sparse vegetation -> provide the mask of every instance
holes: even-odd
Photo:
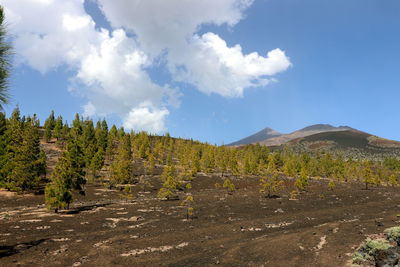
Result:
[[[236,188],[235,186],[229,179],[225,179],[222,187],[226,189],[227,189],[228,193],[230,193],[230,194],[234,192],[235,190],[236,192]]]

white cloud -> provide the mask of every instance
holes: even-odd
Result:
[[[91,18],[87,16],[72,16],[68,14],[64,14],[62,23],[64,28],[68,31],[72,32],[86,27],[90,25],[92,22]]]
[[[266,57],[260,56],[256,51],[244,56],[240,44],[229,48],[225,41],[215,34],[210,32],[198,37],[196,33],[200,26],[207,24],[226,25],[231,27],[238,23],[243,17],[243,11],[252,4],[254,0],[219,0],[185,1],[177,0],[161,1],[157,0],[135,1],[126,0],[116,1],[98,0],[105,15],[114,27],[123,27],[135,34],[143,50],[153,58],[166,50],[167,63],[174,80],[190,83],[206,94],[215,93],[225,97],[241,97],[245,89],[251,87],[264,86],[275,79],[269,77],[285,70],[291,66],[290,60],[281,49],[275,49],[267,53]]]
[[[72,83],[68,88],[74,88],[73,93],[78,96],[82,96],[88,99],[88,103],[82,107],[85,116],[116,114],[123,118],[133,109],[145,102],[160,108],[170,104],[175,106],[178,102],[179,93],[167,86],[159,86],[151,80],[146,70],[151,64],[147,56],[138,46],[136,41],[132,38],[128,38],[123,29],[117,29],[111,32],[104,29],[96,30],[94,20],[84,11],[83,0],[71,0],[67,1],[51,0],[46,1],[30,0],[16,1],[0,0],[0,4],[5,6],[9,27],[14,37],[14,44],[17,54],[17,59],[19,63],[28,65],[44,74],[65,64],[76,74],[71,78]]]
[[[123,27],[137,35],[140,42],[141,46],[145,51],[153,56],[157,56],[163,49],[175,49],[184,43],[186,38],[190,38],[199,28],[203,24],[227,25],[233,26],[239,22],[243,17],[243,11],[253,3],[253,0],[203,0],[199,1],[177,0],[135,0],[137,1],[127,0],[112,1],[106,0],[97,0],[104,14],[114,27]]]
[[[138,131],[143,130],[147,131],[151,133],[161,133],[166,131],[165,122],[166,117],[169,113],[169,111],[165,109],[160,109],[154,108],[150,103],[146,102],[142,102],[137,108],[133,108],[128,114],[125,118],[123,124],[125,128],[134,129],[132,130]]]
[[[83,105],[83,109],[84,111],[83,116],[84,118],[88,117],[92,117],[92,116],[96,115],[96,107],[92,104],[93,103],[89,101],[87,104]]]
[[[245,88],[259,86],[267,84],[272,80],[266,76],[271,76],[285,70],[291,66],[290,60],[281,49],[275,49],[267,53],[266,57],[261,56],[255,52],[245,55],[242,52],[240,44],[233,47],[228,47],[225,41],[215,34],[210,32],[201,36],[195,35],[192,39],[183,53],[171,53],[172,63],[170,68],[176,80],[185,81],[195,85],[198,89],[207,94],[216,93],[226,97],[241,97]]]
[[[82,59],[79,71],[76,77],[89,88],[88,97],[92,99],[93,104],[103,113],[116,113],[125,115],[134,107],[145,101],[150,101],[153,105],[160,106],[163,104],[163,96],[168,94],[166,89],[152,82],[145,69],[150,63],[144,53],[138,48],[133,39],[127,37],[123,29],[112,31],[112,36],[106,39],[97,47],[92,47],[87,56]]]
[[[13,41],[17,55],[17,59],[20,63],[24,63],[45,74],[47,72],[64,64],[75,67],[90,49],[91,45],[95,45],[105,38],[105,34],[94,31],[94,22],[84,9],[82,0],[72,0],[68,1],[50,0],[45,1],[33,0],[1,0],[0,4],[5,7],[6,16],[10,31],[15,37]]]
[[[234,26],[244,18],[244,11],[252,4],[253,0],[204,0],[198,1],[166,0],[122,0],[116,1],[96,0],[112,26],[113,30],[96,29],[94,19],[84,10],[84,0],[0,0],[0,4],[5,7],[9,28],[14,37],[14,45],[19,63],[28,65],[44,74],[65,65],[73,74],[69,88],[74,88],[73,94],[87,99],[87,104],[83,106],[85,115],[97,115],[118,114],[124,121],[125,127],[137,130],[145,129],[155,132],[165,131],[165,120],[169,113],[168,108],[179,106],[182,93],[169,85],[160,85],[154,82],[147,71],[161,59],[171,74],[171,80],[192,84],[202,92],[208,94],[215,93],[225,97],[241,97],[246,88],[266,85],[275,78],[271,76],[290,67],[291,63],[282,50],[274,49],[263,56],[255,52],[248,54],[243,53],[240,45],[229,47],[223,39],[214,33],[198,34],[200,27],[208,24]]]

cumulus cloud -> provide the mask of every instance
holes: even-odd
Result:
[[[152,104],[148,102],[144,102],[137,107],[132,109],[124,119],[124,123],[123,124],[125,128],[132,129],[138,131],[144,130],[150,132],[157,133],[164,132],[166,129],[164,121],[166,117],[169,113],[169,111],[165,109],[159,109],[155,108]]]
[[[107,34],[94,31],[94,22],[90,16],[83,10],[83,0],[62,1],[54,0],[23,0],[19,1],[7,0],[1,0],[0,4],[5,7],[6,16],[10,31],[15,37],[13,41],[17,55],[17,59],[20,63],[24,63],[43,73],[43,74],[64,64],[76,66],[89,50],[92,45],[97,45]]]
[[[135,1],[126,0],[116,1],[98,0],[100,6],[112,25],[123,28],[135,34],[144,51],[149,55],[154,57],[166,50],[167,64],[174,80],[188,83],[193,85],[206,94],[215,93],[225,97],[241,97],[246,88],[266,85],[275,79],[267,77],[286,70],[291,66],[291,62],[282,50],[276,49],[269,51],[265,57],[261,56],[256,52],[244,55],[240,45],[228,47],[225,41],[216,34],[209,32],[199,37],[196,33],[202,25],[210,24],[221,25],[225,24],[232,27],[244,18],[244,11],[254,2],[250,0],[221,0],[183,1],[179,0],[161,1],[157,0]]]
[[[92,104],[93,103],[89,101],[87,104],[83,105],[83,109],[84,111],[83,116],[84,118],[89,117],[91,117],[95,115],[96,113],[96,107]]]
[[[225,41],[217,35],[213,33],[207,33],[201,36],[196,35],[193,37],[184,53],[172,53],[170,58],[173,58],[171,68],[172,72],[177,80],[188,82],[195,85],[198,89],[207,94],[216,93],[226,97],[237,97],[242,96],[245,88],[266,85],[272,80],[268,77],[285,70],[292,65],[290,61],[283,51],[279,49],[275,49],[267,53],[266,57],[261,56],[256,52],[244,55],[240,45],[236,45],[232,47],[228,47]],[[184,68],[179,67],[184,65]]]
[[[150,101],[153,105],[160,106],[163,104],[163,96],[168,93],[164,88],[152,82],[148,74],[145,69],[150,63],[145,55],[136,45],[134,40],[127,37],[125,33],[121,28],[112,32],[111,36],[103,41],[98,47],[92,47],[87,55],[82,59],[79,70],[76,76],[78,80],[86,85],[89,91],[88,95],[90,95],[95,106],[101,107],[101,112],[106,113],[111,113],[126,114],[134,107],[145,101]]]
[[[14,44],[19,63],[28,65],[44,74],[65,65],[72,73],[70,88],[74,88],[73,93],[87,99],[87,104],[82,107],[86,116],[116,114],[120,116],[126,128],[151,131],[158,134],[166,129],[165,122],[171,107],[179,107],[182,92],[174,86],[154,82],[149,74],[149,69],[162,59],[171,76],[171,82],[176,81],[190,84],[207,94],[215,93],[225,97],[241,97],[246,88],[263,86],[274,80],[273,75],[285,70],[291,66],[290,60],[283,51],[278,48],[268,52],[263,56],[256,52],[244,54],[240,45],[229,47],[223,39],[214,33],[197,34],[202,25],[212,24],[233,27],[244,18],[244,11],[252,4],[254,0],[213,0],[191,1],[171,0],[167,1],[155,0],[121,0],[117,1],[95,0],[110,23],[112,30],[97,29],[94,20],[84,9],[84,0],[0,0],[0,4],[4,6],[10,30],[14,37]]]
[[[17,54],[17,62],[28,65],[44,74],[65,65],[75,73],[71,79],[72,83],[69,88],[74,88],[73,93],[88,99],[88,103],[82,107],[85,116],[117,114],[123,119],[133,109],[146,101],[157,107],[178,103],[179,92],[166,86],[160,86],[151,80],[146,70],[151,64],[146,54],[139,48],[135,39],[127,37],[125,30],[121,29],[116,29],[111,32],[105,29],[96,30],[94,21],[84,10],[84,0],[61,1],[57,0],[23,0],[19,1],[1,0],[0,4],[4,6],[10,30],[14,37],[13,41]],[[157,116],[159,120],[164,120],[166,116]],[[174,94],[177,99],[172,99]],[[128,124],[135,128],[133,124]],[[164,121],[159,123],[163,125]]]
[[[105,0],[97,0],[102,10],[106,17],[114,27],[122,27],[137,35],[143,49],[151,55],[156,56],[165,48],[175,49],[184,43],[186,38],[190,38],[199,28],[202,24],[209,24],[235,26],[243,17],[243,11],[249,7],[253,2],[253,0],[209,0],[193,1],[171,0],[166,1],[154,0],[136,0],[138,1],[126,0],[113,1]]]

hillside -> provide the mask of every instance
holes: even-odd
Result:
[[[400,157],[400,142],[395,141],[382,138],[363,132],[355,130],[344,130],[342,131],[336,131],[324,132],[294,139],[285,144],[287,146],[298,152],[310,152],[323,151],[338,152],[347,157],[360,158],[368,158],[381,159],[385,157]]]
[[[328,124],[317,124],[315,125],[309,126],[299,130],[293,132],[288,134],[284,134],[280,136],[262,141],[259,143],[268,146],[278,146],[286,143],[290,141],[298,138],[310,136],[315,134],[336,131],[344,131],[352,129],[352,128],[345,126],[343,126],[335,127]]]
[[[291,140],[302,137],[308,136],[319,133],[323,132],[352,130],[352,128],[345,126],[334,127],[334,126],[327,124],[315,124],[287,134],[283,134],[276,131],[270,128],[266,128],[256,133],[245,138],[239,140],[235,142],[228,144],[228,146],[235,146],[242,145],[259,143],[268,146],[279,146],[286,143]]]

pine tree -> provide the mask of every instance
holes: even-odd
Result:
[[[4,175],[6,173],[6,185],[10,190],[23,191],[34,188],[40,181],[46,170],[46,161],[44,153],[40,148],[38,127],[39,123],[35,117],[28,117],[24,122],[19,117],[19,110],[18,108],[14,111],[10,121],[9,134],[10,141],[6,150],[6,163]]]
[[[224,186],[222,187],[227,189],[229,194],[232,194],[236,189],[235,185],[229,180],[231,179],[226,178],[224,181],[223,185]]]
[[[148,154],[147,152],[147,159],[144,163],[145,173],[147,175],[153,175],[155,168],[155,158],[153,154],[154,153],[149,152]]]
[[[305,168],[302,168],[300,172],[300,176],[296,179],[295,184],[294,184],[298,191],[304,191],[305,189],[308,185],[309,184],[308,179],[307,173]]]
[[[8,121],[7,128],[5,134],[8,138],[6,146],[6,153],[4,161],[3,172],[6,177],[5,178],[6,187],[11,190],[19,190],[20,179],[24,179],[23,175],[24,174],[16,170],[17,166],[21,165],[22,159],[21,160],[22,154],[21,147],[22,149],[24,130],[24,126],[20,116],[20,111],[18,105],[13,111]],[[22,168],[22,166],[19,167]]]
[[[111,166],[111,175],[110,180],[111,186],[120,183],[124,184],[132,182],[132,176],[133,172],[131,148],[130,137],[129,135],[125,135],[120,142],[118,148],[117,154]]]
[[[66,153],[61,157],[60,157],[58,162],[54,169],[52,176],[52,182],[46,185],[45,192],[46,205],[49,210],[54,209],[56,213],[60,208],[69,208],[69,206],[72,201],[72,193],[71,191],[73,182],[72,178],[74,174],[72,172],[73,168],[69,159]]]
[[[234,151],[231,151],[229,159],[229,168],[232,174],[232,175],[237,176],[240,174],[238,161],[237,154],[236,150],[232,150]]]
[[[336,187],[336,185],[333,180],[330,180],[328,184],[328,189],[330,190],[334,190]]]
[[[60,145],[63,149],[65,147],[66,143],[67,140],[70,135],[70,130],[69,126],[67,122],[66,121],[63,125],[61,132],[60,141],[61,139]]]
[[[91,164],[92,160],[94,156],[97,151],[97,141],[95,135],[95,131],[92,120],[87,120],[82,123],[82,134],[81,138],[80,138],[84,155],[85,162],[85,166],[89,168]]]
[[[224,175],[227,171],[228,163],[229,159],[228,154],[225,148],[224,147],[220,147],[222,148],[219,148],[218,153],[217,159],[216,159],[218,167],[221,173],[221,177],[224,177]]]
[[[82,132],[82,124],[81,119],[79,115],[80,114],[75,114],[75,117],[72,123],[72,126],[70,130],[69,135],[77,141],[81,138]]]
[[[102,122],[98,121],[96,124],[95,133],[95,137],[97,141],[97,148],[100,149],[100,148],[104,151],[105,151],[107,147],[108,133],[108,126],[106,121],[104,119]]]
[[[6,38],[7,38],[6,33],[5,20],[4,9],[0,5],[0,110],[3,110],[3,104],[7,104],[9,99],[8,90],[8,80],[10,72],[11,64],[11,46],[7,43]]]
[[[399,184],[398,179],[396,175],[397,174],[392,173],[389,177],[388,179],[388,183],[392,186],[398,186]]]
[[[175,166],[171,165],[166,165],[161,176],[162,182],[163,180],[163,185],[161,189],[159,190],[158,195],[159,198],[165,198],[168,200],[175,199],[176,197],[176,191],[182,187],[182,182],[178,179]]]
[[[260,190],[261,193],[266,193],[268,198],[272,197],[272,194],[277,192],[284,182],[279,179],[279,174],[277,171],[276,165],[272,155],[270,155],[267,167],[265,168],[261,168],[260,175],[262,175],[260,182],[261,189]],[[262,166],[265,164],[261,163],[260,165]]]
[[[6,178],[7,174],[5,168],[7,161],[7,156],[6,152],[8,139],[6,134],[7,126],[7,122],[5,113],[0,112],[0,187],[4,187],[5,186]]]
[[[48,142],[51,140],[52,136],[52,132],[55,127],[56,123],[55,118],[54,111],[51,111],[51,113],[47,119],[46,119],[44,124],[45,134],[44,132],[45,141]]]
[[[58,142],[62,137],[63,124],[63,120],[62,116],[58,116],[55,122],[55,125],[53,135],[57,140]]]
[[[209,146],[204,149],[205,150],[203,154],[202,152],[201,164],[202,162],[202,168],[206,173],[210,173],[214,170],[215,166],[215,155],[214,150],[212,146]]]
[[[89,166],[89,168],[91,175],[95,178],[97,177],[98,171],[100,171],[104,165],[104,154],[105,154],[102,148],[100,148],[94,155]]]
[[[272,194],[277,192],[284,182],[279,179],[279,174],[276,172],[267,172],[267,174],[260,179],[260,185],[261,187],[260,192],[262,193],[266,193],[267,197],[272,197]]]
[[[71,177],[72,185],[72,189],[81,191],[80,193],[84,194],[84,186],[86,183],[85,174],[85,161],[84,154],[80,145],[79,141],[72,137],[68,141],[66,154],[65,156],[68,162],[69,173]]]
[[[363,178],[365,185],[365,189],[368,190],[368,187],[369,185],[374,183],[374,179],[373,174],[370,163],[367,163],[364,167],[362,171]]]

